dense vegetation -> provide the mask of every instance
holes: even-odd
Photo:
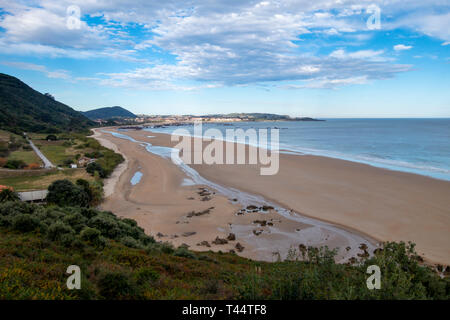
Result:
[[[11,133],[6,131],[0,130],[0,167],[11,169],[32,169],[39,168],[40,164],[40,160],[39,159],[32,149],[29,143],[24,136]]]
[[[169,244],[156,242],[131,220],[117,218],[113,213],[100,211],[90,208],[50,206],[46,207],[17,202],[7,202],[0,205],[0,298],[13,299],[227,299],[450,299],[450,283],[448,278],[442,279],[428,267],[420,264],[420,258],[415,254],[413,245],[402,243],[389,243],[372,258],[363,258],[355,265],[335,264],[333,257],[335,252],[325,249],[305,248],[301,251],[292,250],[286,261],[271,263],[252,261],[230,253],[192,252],[183,247],[176,249]],[[68,265],[79,265],[83,273],[81,290],[68,290],[66,286]],[[370,290],[366,288],[367,266],[375,264],[381,267],[381,290]]]
[[[119,106],[113,106],[115,107],[110,107],[100,108],[84,112],[82,112],[85,116],[92,120],[101,119],[105,120],[109,119],[118,118],[136,118],[136,115],[125,109]]]
[[[23,132],[43,132],[52,133],[66,131],[83,131],[94,124],[82,114],[74,110],[68,106],[57,101],[50,95],[44,95],[34,90],[18,79],[8,75],[0,73],[0,128],[19,134]]]

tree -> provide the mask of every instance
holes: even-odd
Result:
[[[55,100],[54,96],[49,93],[46,93],[43,95],[53,100]]]
[[[99,205],[103,198],[103,187],[101,183],[96,181],[90,182],[86,180],[82,179],[78,179],[75,184],[79,186],[86,192],[89,198],[89,205],[94,206]]]
[[[87,207],[89,204],[89,196],[83,188],[74,184],[65,178],[64,180],[58,180],[53,182],[48,188],[47,202],[61,206],[72,206]]]
[[[22,160],[18,160],[14,159],[12,160],[8,160],[4,166],[5,168],[12,169],[24,169],[22,168],[26,167],[26,163]]]
[[[106,173],[102,166],[96,162],[91,162],[93,163],[88,164],[86,168],[86,171],[92,175],[94,175],[96,171],[102,179],[106,177]]]
[[[20,199],[20,198],[17,192],[10,188],[6,188],[0,191],[0,203],[10,201],[19,201]]]
[[[46,140],[51,141],[57,141],[58,139],[56,135],[51,134],[47,136],[46,139]]]

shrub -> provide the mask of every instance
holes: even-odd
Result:
[[[22,160],[18,160],[14,159],[12,160],[8,160],[4,166],[5,168],[12,169],[22,169],[26,167],[26,163]]]
[[[84,216],[77,212],[74,212],[64,216],[63,221],[66,224],[72,227],[76,232],[80,232],[86,224],[87,220]]]
[[[87,193],[80,187],[75,185],[67,179],[54,181],[48,188],[48,194],[46,199],[48,203],[52,203],[61,206],[76,206],[85,207],[89,205],[89,197]]]
[[[29,214],[21,214],[14,216],[12,219],[12,225],[14,229],[19,231],[26,232],[30,232],[36,230],[40,225],[40,224],[39,220],[35,217]]]
[[[99,278],[98,285],[100,295],[109,300],[114,299],[129,299],[134,297],[138,294],[135,286],[130,279],[129,276],[123,273],[115,272],[110,272],[104,274]]]
[[[192,252],[186,249],[187,248],[179,247],[181,248],[177,248],[173,254],[174,256],[187,258],[192,259],[197,259],[196,255]]]
[[[136,278],[137,282],[141,283],[142,282],[146,283],[149,282],[153,282],[157,281],[160,277],[160,274],[152,268],[147,267],[143,267],[139,269],[136,274]]]
[[[129,236],[127,236],[120,239],[120,242],[126,246],[132,248],[138,248],[136,249],[142,248],[142,245],[135,239]]]
[[[101,234],[101,233],[98,229],[87,227],[86,227],[81,231],[80,235],[81,239],[94,243],[100,238]]]
[[[48,135],[46,138],[47,141],[57,141],[58,139],[56,135],[50,134],[52,135]]]
[[[63,239],[63,235],[69,234],[73,234],[75,233],[73,229],[69,226],[60,221],[58,221],[52,224],[51,224],[49,228],[48,227],[47,235],[49,239],[55,241],[59,241]]]
[[[89,158],[99,158],[103,157],[103,154],[101,152],[97,151],[92,151],[94,152],[86,153],[85,152],[85,156]]]
[[[18,193],[14,192],[11,188],[6,188],[0,191],[0,203],[6,202],[9,201],[19,201],[20,199]]]
[[[106,175],[105,171],[101,165],[96,162],[92,162],[87,165],[86,170],[89,173],[94,176],[96,172],[98,173],[101,178],[105,178],[106,176]]]
[[[77,239],[76,235],[73,233],[65,233],[61,235],[60,240],[61,244],[67,247],[71,247],[75,242]]]
[[[101,233],[102,235],[112,239],[119,239],[120,235],[121,235],[121,231],[118,227],[117,222],[113,217],[108,216],[103,213],[99,213],[99,214],[92,218],[88,221],[88,226],[98,229]]]
[[[101,182],[96,181],[90,182],[86,180],[82,179],[77,179],[76,184],[82,188],[86,193],[88,196],[90,205],[93,206],[100,204],[103,198],[103,186]]]

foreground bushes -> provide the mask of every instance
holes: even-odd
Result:
[[[450,283],[448,278],[441,279],[432,269],[421,264],[421,260],[414,251],[414,245],[402,243],[388,243],[372,258],[361,258],[355,265],[335,264],[334,252],[324,248],[300,248],[289,253],[287,260],[271,263],[252,261],[230,253],[194,252],[183,247],[175,249],[170,243],[157,243],[130,219],[120,219],[111,213],[87,208],[50,206],[46,207],[18,202],[8,202],[0,205],[0,298],[17,299],[273,299],[450,299]],[[80,266],[82,273],[82,290],[68,290],[65,286],[67,278],[66,267],[73,264]],[[369,290],[365,284],[368,276],[366,272],[368,265],[378,265],[381,270],[381,290]]]
[[[153,238],[145,234],[143,230],[135,224],[131,224],[127,219],[120,219],[111,213],[88,208],[70,207],[62,207],[52,206],[46,207],[20,202],[7,202],[0,205],[0,226],[8,227],[17,231],[26,232],[38,231],[52,241],[57,241],[68,247],[79,245],[79,241],[83,241],[90,245],[98,247],[104,247],[107,240],[114,240],[119,242],[130,248],[144,248],[149,244],[155,242]]]
[[[78,179],[75,184],[66,179],[54,181],[48,188],[48,193],[46,199],[48,203],[60,206],[72,206],[85,207],[98,205],[101,201],[103,197],[103,189],[101,182],[96,181],[90,182],[83,179]]]

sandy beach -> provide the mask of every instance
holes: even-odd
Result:
[[[192,185],[188,175],[168,159],[147,151],[141,142],[150,143],[154,146],[173,146],[169,135],[153,133],[146,131],[129,131],[125,134],[140,142],[133,142],[113,136],[102,131],[111,129],[96,129],[95,138],[105,145],[123,154],[127,160],[106,183],[106,197],[101,209],[112,211],[120,216],[133,218],[150,234],[158,240],[169,241],[177,246],[185,243],[193,250],[233,250],[240,255],[250,258],[273,261],[279,252],[283,258],[291,246],[297,249],[300,244],[309,245],[326,245],[340,248],[339,256],[342,262],[362,252],[358,247],[364,242],[372,251],[378,241],[414,241],[417,245],[416,250],[429,262],[450,265],[450,182],[408,173],[397,172],[347,161],[315,156],[280,154],[280,171],[274,176],[260,176],[258,165],[191,165],[202,177],[214,183],[245,194],[254,195],[274,205],[275,209],[242,211],[243,204],[207,184]],[[212,243],[216,238],[225,239],[231,233],[235,234],[236,240],[229,240],[227,244]],[[138,171],[142,173],[142,179],[135,185],[130,184],[130,178]],[[245,248],[240,252],[236,247],[237,242]],[[287,210],[277,212],[278,206]]]

